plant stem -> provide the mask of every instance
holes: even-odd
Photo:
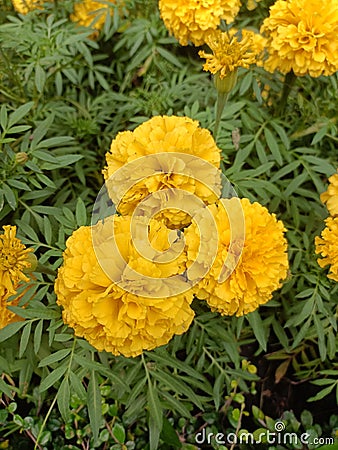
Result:
[[[214,139],[216,140],[218,132],[222,114],[226,103],[228,98],[228,93],[226,93],[218,92],[217,103],[216,116],[214,130]]]
[[[292,88],[295,83],[297,77],[296,76],[292,70],[286,74],[284,82],[283,89],[280,102],[276,109],[277,115],[281,116],[282,115],[284,114],[288,98]]]

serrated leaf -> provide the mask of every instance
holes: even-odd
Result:
[[[44,367],[48,365],[51,365],[63,359],[71,353],[71,349],[69,348],[65,349],[63,349],[56,351],[56,352],[49,355],[42,359],[39,364],[38,367]]]
[[[10,128],[15,124],[19,122],[31,109],[35,103],[32,101],[23,105],[18,108],[12,113],[9,115],[8,124],[8,128]]]
[[[8,204],[11,208],[13,210],[15,210],[17,205],[17,202],[15,194],[13,191],[7,184],[3,183],[2,185],[2,189],[6,200],[7,200]]]
[[[87,214],[85,205],[82,199],[79,197],[77,201],[76,208],[76,213],[75,213],[77,225],[80,227],[81,226],[85,226],[87,223]]]
[[[69,420],[70,414],[70,389],[68,377],[65,377],[62,382],[58,391],[57,396],[57,402],[60,413],[65,423]]]
[[[186,383],[182,382],[179,378],[175,378],[171,375],[164,372],[157,371],[153,371],[152,376],[162,383],[165,387],[172,389],[176,393],[185,395],[186,397],[202,410],[203,410],[203,406],[201,401],[195,393]]]
[[[56,384],[65,373],[67,369],[67,365],[65,365],[57,368],[47,375],[47,377],[43,379],[40,385],[40,393],[41,393],[47,390],[52,386]]]
[[[155,424],[159,431],[161,431],[163,422],[163,416],[162,409],[158,396],[157,390],[155,386],[149,381],[148,384],[147,399],[149,410],[149,414],[152,418]]]
[[[267,340],[265,332],[265,328],[263,322],[260,317],[259,313],[256,311],[249,313],[246,317],[254,333],[254,334],[263,350],[266,351],[267,344]]]
[[[37,354],[40,348],[42,335],[43,327],[43,320],[40,320],[37,325],[34,332],[34,350],[35,354]]]
[[[0,329],[0,342],[2,342],[6,340],[18,332],[25,324],[25,322],[15,322],[7,325],[4,328]]]
[[[88,386],[87,393],[87,403],[89,418],[93,436],[94,442],[96,442],[98,438],[102,418],[101,401],[101,397],[100,388],[99,388],[95,371],[93,370],[91,373]]]
[[[72,389],[82,401],[85,401],[86,397],[86,392],[81,380],[77,374],[71,371],[70,372],[69,377],[70,375],[70,381]]]
[[[23,330],[21,337],[19,351],[19,357],[20,359],[23,355],[27,347],[31,331],[32,323],[33,322],[27,322]]]

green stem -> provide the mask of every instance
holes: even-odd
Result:
[[[214,139],[216,140],[223,111],[228,98],[228,93],[226,93],[218,92],[217,103],[216,116],[214,130]]]
[[[277,115],[281,116],[282,115],[284,114],[288,98],[292,88],[295,83],[297,77],[296,76],[292,70],[286,74],[284,82],[283,89],[280,102],[276,109]]]

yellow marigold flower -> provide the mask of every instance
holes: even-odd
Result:
[[[29,278],[23,272],[31,267],[30,255],[31,249],[27,249],[20,239],[16,238],[16,227],[8,225],[3,227],[4,233],[0,235],[0,328],[2,328],[8,324],[21,319],[18,316],[6,308],[10,305],[17,305],[19,299],[8,301],[9,297],[15,294],[19,284],[21,281],[28,282]]]
[[[218,235],[212,239],[218,239],[218,251],[214,262],[209,272],[194,288],[198,298],[205,299],[212,309],[219,312],[223,315],[233,315],[240,316],[253,311],[270,300],[273,292],[281,286],[281,280],[286,278],[288,269],[287,242],[284,236],[285,229],[283,223],[277,220],[274,214],[270,214],[267,209],[258,203],[251,204],[247,198],[241,199],[234,198],[230,199],[222,199],[218,204],[207,206],[217,223]],[[199,251],[199,239],[195,222],[185,230],[188,256],[188,279],[199,279],[199,270],[204,270],[203,264],[192,273],[189,270],[190,262],[196,260],[196,256]],[[231,235],[238,223],[230,223],[228,214],[237,209],[239,201],[244,217],[244,223],[245,233],[232,239]],[[239,222],[236,218],[235,222]]]
[[[19,13],[23,14],[27,14],[29,11],[40,8],[41,6],[42,1],[40,0],[12,0],[12,4],[13,4],[15,10]]]
[[[199,127],[198,122],[186,117],[166,116],[156,116],[137,127],[133,132],[128,131],[120,132],[112,142],[110,150],[106,155],[107,165],[103,171],[109,194],[120,213],[124,215],[131,214],[139,203],[149,195],[164,189],[182,190],[195,195],[206,203],[213,203],[219,195],[215,195],[216,190],[220,191],[220,178],[219,173],[215,174],[220,165],[220,151],[208,130]],[[167,225],[174,228],[184,226],[189,222],[187,215],[170,208],[161,215],[167,218]],[[129,191],[125,189],[126,184],[130,185]],[[211,185],[211,190],[205,187]],[[140,163],[136,160],[143,158]]]
[[[131,233],[131,218],[127,216],[112,216],[92,227],[82,227],[75,231],[67,241],[63,265],[59,270],[55,285],[58,304],[63,307],[63,321],[74,329],[75,334],[84,338],[99,351],[105,350],[115,355],[136,356],[143,352],[165,344],[176,334],[181,334],[187,330],[195,314],[190,307],[193,295],[189,290],[180,294],[170,296],[170,277],[184,273],[186,256],[184,252],[174,260],[165,262],[153,255],[154,250],[166,251],[170,245],[170,233],[178,233],[169,230],[162,224],[153,220],[149,221],[148,236],[150,244],[148,249],[143,249],[144,241],[137,233]],[[137,249],[134,241],[141,243],[141,253]],[[142,219],[136,218],[136,224],[143,224]],[[116,248],[112,244],[112,238],[116,244]]]
[[[325,266],[330,265],[330,270],[328,275],[328,278],[332,279],[338,282],[338,217],[330,217],[325,220],[326,228],[321,232],[321,237],[317,236],[315,239],[316,253],[321,255],[323,258],[317,260],[320,267],[324,268]]]
[[[82,26],[91,27],[99,31],[103,28],[108,13],[112,15],[113,9],[106,4],[108,3],[103,3],[91,0],[83,0],[75,3],[74,6],[74,11],[72,15],[71,13],[70,19],[75,22]]]
[[[338,173],[333,175],[329,178],[330,185],[329,183],[329,185],[327,191],[321,194],[320,197],[321,201],[325,204],[331,216],[338,216]]]
[[[204,44],[206,37],[219,26],[222,19],[228,24],[232,22],[238,13],[240,6],[240,0],[189,0],[185,1],[173,0],[159,0],[159,5],[160,13],[165,25],[170,33],[174,35],[181,45],[188,45],[189,40],[197,46]]]
[[[308,74],[313,77],[324,75],[331,75],[338,70],[338,49],[337,45],[338,23],[338,0],[328,0],[324,2],[320,0],[277,0],[275,4],[270,7],[270,16],[265,19],[260,31],[267,36],[267,45],[268,57],[264,64],[265,69],[273,73],[276,69],[285,74],[292,70],[298,77]]]

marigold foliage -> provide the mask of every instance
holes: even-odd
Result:
[[[246,30],[242,33],[242,39],[238,40],[236,35],[231,36],[226,32],[221,32],[219,29],[210,33],[206,38],[206,42],[212,51],[212,54],[203,51],[199,51],[199,56],[206,59],[206,63],[203,65],[203,69],[219,76],[220,79],[227,77],[230,73],[236,71],[238,67],[249,68],[250,65],[256,62],[256,57],[262,50],[264,42],[256,38],[254,32]]]
[[[232,23],[239,10],[241,4],[239,0],[189,0],[185,1],[173,0],[160,0],[159,5],[160,13],[165,25],[170,33],[174,35],[181,45],[188,45],[189,40],[197,46],[204,44],[208,35],[220,25],[221,20],[225,20],[227,24]]]
[[[57,295],[57,303],[63,307],[63,321],[74,329],[75,334],[84,338],[99,351],[105,350],[115,355],[136,356],[147,350],[166,344],[176,334],[181,334],[187,330],[195,314],[190,306],[193,296],[192,292],[188,291],[178,295],[168,296],[168,286],[165,281],[161,285],[158,278],[167,278],[170,282],[170,276],[185,272],[185,252],[173,261],[163,264],[152,261],[138,253],[132,242],[130,229],[131,217],[114,216],[92,227],[82,227],[75,231],[67,241],[63,265],[59,270],[55,285],[55,291]],[[169,249],[168,236],[170,232],[162,223],[152,220],[149,224],[149,240],[153,247],[161,251]],[[113,233],[119,251],[110,246]],[[145,281],[140,274],[137,278],[133,270],[140,272],[149,278]],[[139,295],[130,292],[130,286],[139,291]],[[122,264],[118,252],[124,258]],[[109,275],[102,267],[109,269]]]
[[[270,8],[270,16],[264,20],[261,30],[267,37],[267,45],[268,57],[264,64],[265,69],[273,73],[276,69],[285,74],[292,70],[298,76],[309,74],[313,77],[324,75],[331,75],[338,70],[338,49],[337,45],[338,23],[338,2],[334,0],[323,1],[319,0],[279,0]]]
[[[16,306],[19,300],[18,298],[8,301],[9,297],[15,294],[20,282],[28,282],[29,278],[24,274],[24,270],[31,268],[31,263],[29,259],[29,254],[33,249],[27,249],[20,239],[16,238],[16,227],[8,225],[3,227],[4,233],[0,235],[0,329],[11,323],[22,319],[8,309],[7,306],[11,305]]]
[[[141,200],[145,199],[148,195],[164,189],[180,189],[195,195],[206,203],[212,203],[217,199],[220,182],[220,178],[211,179],[210,164],[218,169],[220,162],[220,151],[209,131],[199,127],[198,122],[186,117],[166,116],[156,116],[139,126],[133,131],[120,132],[112,142],[110,150],[106,155],[107,166],[104,168],[103,172],[109,194],[121,214],[126,215],[132,213]],[[168,158],[162,158],[157,161],[143,159],[141,164],[127,173],[122,172],[122,180],[110,179],[116,171],[131,162],[148,155],[164,154],[168,154]],[[174,228],[186,226],[188,222],[186,214],[169,208],[162,215],[166,220],[167,225]],[[191,163],[191,167],[175,153],[181,153],[198,157]],[[132,186],[121,198],[125,183],[134,180]],[[211,190],[206,188],[204,184],[211,185]],[[205,184],[201,183],[200,179],[205,180]],[[206,160],[208,164],[202,164]]]
[[[327,191],[326,191],[320,195],[320,197],[321,201],[325,204],[331,216],[338,216],[338,173],[333,175],[329,178],[330,185],[329,183],[329,185]]]
[[[267,209],[258,203],[251,204],[249,200],[245,198],[240,200],[244,216],[245,230],[245,235],[239,239],[235,239],[231,246],[231,252],[228,256],[231,240],[231,230],[227,211],[235,210],[237,199],[221,199],[222,204],[211,205],[207,207],[215,219],[218,231],[218,251],[214,262],[209,272],[194,288],[198,298],[206,300],[211,308],[223,315],[232,315],[241,316],[257,309],[259,305],[264,304],[270,300],[273,292],[281,286],[281,281],[286,278],[288,269],[287,242],[284,236],[285,228],[282,222],[277,220],[275,215],[269,213]],[[199,250],[199,241],[198,230],[194,222],[185,232],[188,251],[188,268],[196,260],[196,256]],[[188,269],[188,277],[195,279],[199,276],[198,269],[191,274]],[[231,225],[236,228],[237,222]],[[223,265],[227,258],[227,265]],[[204,266],[199,268],[204,271]]]
[[[321,232],[321,237],[317,236],[315,239],[316,253],[321,255],[322,259],[317,260],[320,267],[323,268],[330,264],[330,268],[328,278],[332,279],[338,282],[338,217],[330,217],[325,220],[326,228]]]

